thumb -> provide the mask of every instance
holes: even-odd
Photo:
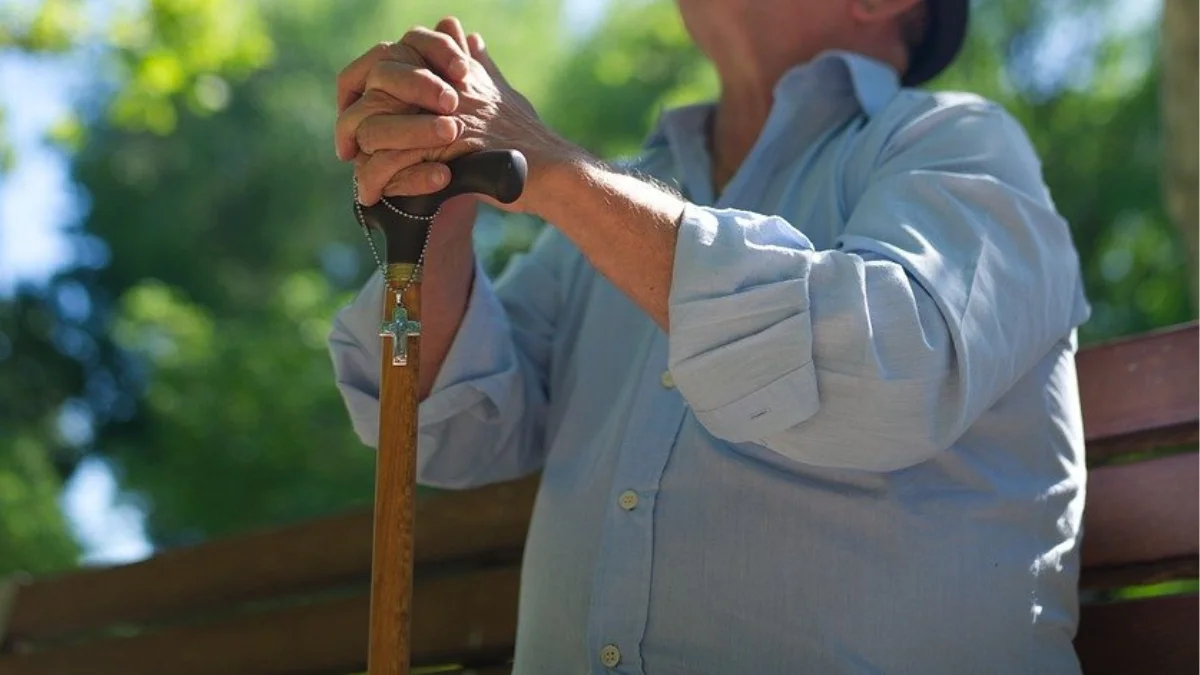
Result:
[[[485,42],[480,34],[476,33],[472,33],[467,40],[471,56],[481,63],[489,74],[498,81],[507,85],[507,82],[487,51]]]

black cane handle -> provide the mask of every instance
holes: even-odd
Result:
[[[446,200],[463,194],[481,194],[506,204],[516,201],[523,192],[527,175],[526,158],[517,150],[492,150],[465,155],[447,163],[452,176],[447,187],[433,194],[409,197],[389,197],[371,206],[361,206],[362,217],[368,227],[381,230],[386,238],[386,260],[387,264],[419,262],[431,224],[431,218]]]

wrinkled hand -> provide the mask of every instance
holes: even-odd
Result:
[[[338,78],[339,115],[335,132],[338,158],[354,161],[360,202],[370,206],[383,196],[406,196],[432,193],[444,187],[451,178],[447,162],[461,155],[487,149],[517,149],[527,157],[531,179],[551,162],[568,160],[580,151],[543,126],[529,102],[508,84],[488,55],[481,36],[473,34],[468,38],[457,20],[452,18],[441,21],[435,31],[416,27],[398,42],[380,44],[349,65]],[[524,198],[506,209],[522,210]]]

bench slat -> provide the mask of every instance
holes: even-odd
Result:
[[[1196,375],[1198,367],[1198,323],[1191,323],[1154,333],[1136,336],[1082,350],[1077,357],[1077,368],[1089,462],[1094,462],[1123,454],[1196,441],[1200,422],[1200,394]]]
[[[1082,590],[1089,591],[1111,590],[1133,586],[1156,584],[1171,581],[1194,580],[1200,577],[1200,558],[1194,555],[1190,555],[1161,560],[1107,567],[1084,568],[1081,574],[1079,585]]]
[[[144,623],[261,598],[280,596],[370,580],[372,513],[362,510],[274,530],[218,540],[183,549],[163,552],[147,560],[124,566],[76,571],[35,581],[19,591],[7,636],[14,641],[34,641],[91,630],[120,622]],[[537,482],[528,480],[459,493],[426,496],[419,502],[416,517],[416,564],[429,565],[496,552],[519,550],[523,542]]]
[[[1134,673],[1161,675],[1194,675],[1200,668],[1197,646],[1197,635],[1200,630],[1200,615],[1197,595],[1186,595],[1087,606],[1082,609],[1080,627],[1074,644],[1086,675],[1128,675]]]
[[[369,598],[365,592],[353,596],[229,618],[205,624],[169,628],[134,637],[108,639],[37,653],[0,657],[0,671],[6,675],[196,675],[227,673],[242,675],[341,675],[365,670]],[[413,664],[434,665],[441,663],[505,664],[511,655],[514,643],[519,577],[518,567],[508,567],[428,581],[415,588],[413,611]]]
[[[1190,452],[1132,464],[1108,466],[1091,470],[1088,482],[1084,520],[1082,558],[1084,567],[1122,566],[1200,554],[1200,516],[1196,510],[1200,499],[1200,456]]]
[[[361,576],[363,555],[369,556],[371,519],[355,514],[346,514],[277,530],[211,541],[198,546],[162,552],[145,561],[117,567],[86,569],[40,580],[20,589],[10,627],[10,638],[16,641],[38,640],[101,627],[116,622],[137,622],[165,618],[191,610],[219,607],[235,601],[264,597],[309,586],[343,584]]]

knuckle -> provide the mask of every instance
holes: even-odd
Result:
[[[462,52],[457,41],[450,35],[443,33],[438,33],[439,50],[437,56],[440,62],[448,63],[457,58],[459,58]]]
[[[393,98],[381,87],[374,87],[367,90],[362,99],[363,107],[366,111],[373,113],[385,112],[390,110],[394,107]]]
[[[338,72],[335,82],[338,89],[344,91],[349,89],[354,86],[354,82],[355,70],[353,64],[346,66]]]
[[[403,44],[410,45],[421,40],[427,33],[426,29],[419,25],[414,25],[406,31],[400,41]]]
[[[367,167],[355,171],[355,177],[359,187],[360,196],[365,196],[373,194],[378,188],[378,184]]]
[[[365,80],[366,95],[371,96],[375,90],[385,85],[389,77],[389,62],[381,60],[374,63],[368,71]]]
[[[364,166],[361,176],[359,180],[360,184],[373,191],[377,191],[390,180],[393,172],[387,171],[387,168],[377,161],[369,161]],[[377,156],[371,158],[375,160]]]
[[[377,72],[371,74],[369,78],[368,93],[373,95],[370,105],[393,109],[399,103],[410,103],[420,84],[419,74],[410,67],[406,67],[402,64],[392,63],[381,65]]]
[[[345,136],[352,132],[356,125],[354,121],[354,116],[348,112],[339,115],[335,122],[335,133],[340,136]]]
[[[375,125],[368,119],[358,126],[355,132],[355,138],[359,146],[364,153],[373,154],[377,148]]]
[[[371,96],[367,98],[367,104],[373,109],[384,109],[390,107],[395,98],[392,98],[386,89],[379,88],[366,92]]]
[[[402,83],[407,79],[412,66],[392,60],[382,60],[374,65],[367,77],[369,82],[373,83],[377,89],[386,89],[390,86],[394,87],[396,83]]]

